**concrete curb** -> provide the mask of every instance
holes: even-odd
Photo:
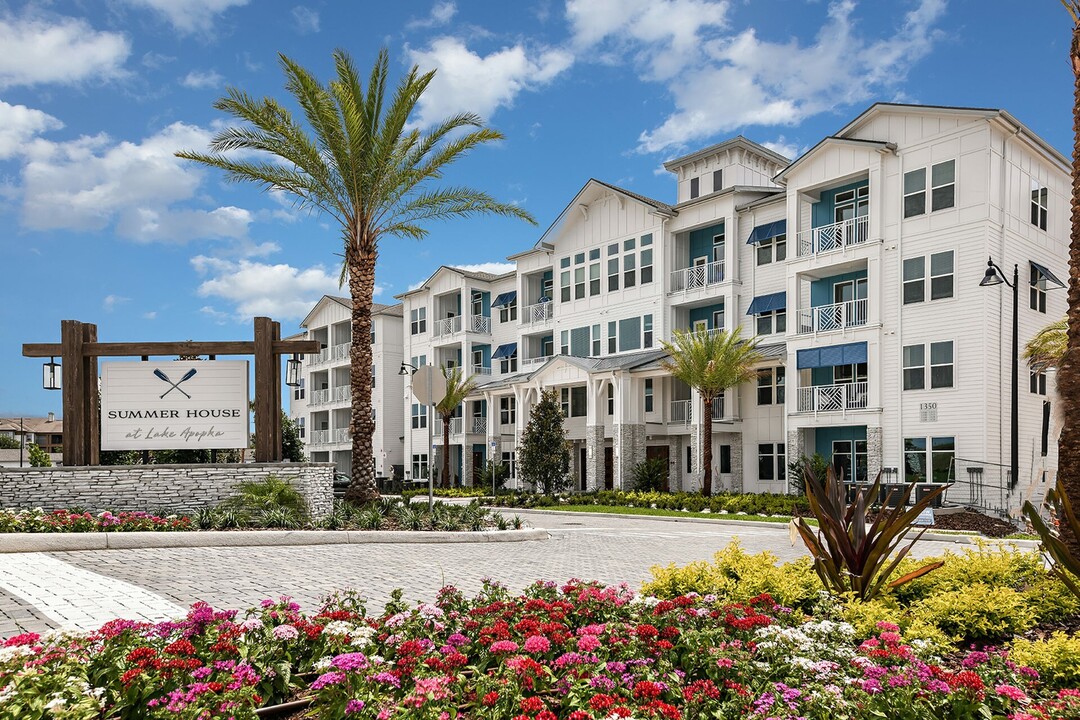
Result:
[[[461,543],[518,542],[549,539],[547,530],[525,529],[518,530],[466,532],[416,531],[214,531],[91,533],[12,533],[0,534],[0,553],[56,552],[125,549],[196,547],[297,546],[386,543],[419,544]]]
[[[541,513],[553,515],[585,517],[606,517],[629,518],[668,522],[753,527],[787,528],[787,522],[773,522],[729,519],[723,516],[715,518],[683,517],[643,515],[624,513],[586,512],[552,510],[537,508],[518,508],[491,506],[491,509],[498,510],[508,515],[515,513]],[[1041,543],[1034,540],[991,538],[975,535],[959,535],[931,532],[924,533],[921,540],[973,545],[979,542],[995,543],[1015,546],[1024,549],[1037,549]],[[909,532],[919,532],[915,530]]]

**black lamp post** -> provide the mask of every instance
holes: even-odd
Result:
[[[1016,485],[1019,479],[1019,438],[1018,407],[1019,385],[1018,304],[1018,265],[1014,263],[1014,271],[1011,284],[999,266],[990,257],[983,279],[979,285],[983,287],[997,285],[1004,283],[1012,289],[1013,297],[1011,398],[1010,441],[1011,445],[1010,466],[1011,476],[1009,485],[1011,490]]]

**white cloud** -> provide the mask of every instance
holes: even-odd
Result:
[[[385,285],[375,284],[373,291],[373,297],[377,298],[383,295],[387,288]]]
[[[497,275],[512,272],[516,269],[515,263],[501,262],[486,262],[484,263],[461,265],[453,265],[457,269],[469,272],[488,273]]]
[[[217,21],[216,16],[233,7],[246,5],[249,0],[123,0],[127,4],[152,10],[159,14],[177,30],[183,33],[212,32]]]
[[[4,48],[0,56],[0,88],[48,83],[73,84],[93,79],[111,79],[124,75],[122,67],[130,52],[130,43],[126,36],[120,33],[96,30],[84,20],[66,17],[47,19],[25,14],[20,17],[10,15],[0,16],[0,47]]]
[[[320,30],[320,12],[299,4],[292,9],[292,14],[297,31],[301,34],[318,33]]]
[[[223,206],[208,210],[196,207],[177,207],[178,203],[196,200],[203,173],[200,168],[173,155],[179,148],[206,148],[211,133],[203,128],[176,122],[137,143],[128,141],[114,142],[105,135],[87,136],[59,143],[38,139],[23,148],[27,161],[23,171],[22,224],[31,229],[101,230],[114,223],[119,236],[141,242],[182,242],[197,238],[244,239],[253,217],[249,210],[231,206]]]
[[[406,23],[406,28],[410,30],[440,26],[447,24],[454,16],[457,10],[456,3],[450,0],[445,0],[434,4],[428,16],[422,19],[415,19]]]
[[[119,305],[129,302],[130,298],[125,297],[113,294],[110,294],[105,297],[102,304],[103,308],[106,312],[111,312]]]
[[[410,284],[407,288],[407,292],[412,292],[410,291],[416,290],[423,286],[427,279],[427,278]]]
[[[683,68],[669,86],[676,108],[660,126],[639,136],[639,151],[654,152],[674,148],[747,125],[795,125],[816,114],[867,100],[879,93],[894,90],[907,77],[904,70],[928,54],[942,33],[933,26],[945,12],[945,0],[920,0],[916,8],[906,14],[899,29],[888,28],[883,39],[876,39],[856,22],[854,0],[838,0],[828,6],[828,15],[812,44],[803,46],[796,39],[780,43],[760,39],[753,27],[729,35],[713,37],[703,44],[702,61]]]
[[[0,99],[0,159],[8,159],[24,152],[26,144],[42,132],[63,128],[63,122],[39,110],[20,105],[11,105]]]
[[[158,314],[157,311],[146,311],[141,316],[142,318],[148,320],[155,320]]]
[[[769,141],[760,143],[765,147],[791,160],[795,159],[804,152],[807,148],[799,146],[797,142],[791,142],[787,141],[784,135],[780,135],[775,141]]]
[[[141,61],[144,66],[151,69],[157,69],[176,60],[176,56],[170,56],[160,53],[151,51],[145,53],[142,57]]]
[[[573,55],[561,49],[545,49],[532,53],[521,44],[501,49],[483,57],[469,49],[462,40],[452,37],[436,38],[425,50],[408,49],[410,60],[423,70],[437,68],[436,76],[420,100],[417,124],[424,127],[434,124],[451,114],[467,111],[476,113],[487,119],[500,107],[510,106],[521,91],[536,89],[547,84],[573,64]]]
[[[213,70],[205,71],[206,72],[194,70],[190,72],[179,81],[181,85],[190,89],[199,89],[214,88],[220,86],[224,80],[223,76]]]
[[[337,273],[329,273],[320,265],[302,269],[286,264],[266,264],[243,259],[236,261],[200,255],[191,259],[192,265],[199,274],[208,276],[197,289],[198,296],[221,298],[233,307],[232,313],[222,313],[207,305],[201,311],[218,319],[227,314],[237,321],[247,321],[256,316],[268,316],[277,319],[299,319],[304,317],[324,294],[333,294],[339,292]]]

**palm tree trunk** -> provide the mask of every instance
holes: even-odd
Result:
[[[443,418],[443,450],[441,474],[441,487],[446,488],[450,488],[449,477],[449,459],[450,437],[450,430],[451,416],[445,415]]]
[[[1074,145],[1072,163],[1071,227],[1069,262],[1070,275],[1068,293],[1067,333],[1068,343],[1057,373],[1058,394],[1065,420],[1059,440],[1058,479],[1074,507],[1080,506],[1080,420],[1076,420],[1080,405],[1080,23],[1074,23],[1070,52],[1070,59],[1074,72]],[[1080,538],[1073,537],[1066,523],[1062,523],[1061,531],[1064,539],[1074,553],[1080,553]]]
[[[375,422],[372,418],[371,387],[372,359],[370,336],[372,324],[371,309],[375,284],[375,252],[355,249],[361,243],[354,243],[347,248],[348,278],[352,303],[350,365],[351,415],[349,427],[351,435],[351,483],[345,494],[346,501],[364,503],[378,499],[379,495],[374,479],[373,436]]]
[[[710,497],[712,493],[712,414],[713,397],[703,395],[703,444],[702,455],[703,473],[702,494],[706,497]]]

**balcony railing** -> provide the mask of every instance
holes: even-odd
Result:
[[[725,405],[725,398],[721,396],[714,399],[712,406],[712,421],[718,421],[724,417]]]
[[[487,430],[487,417],[473,417],[471,420],[471,433],[476,434],[486,434]]]
[[[866,325],[867,321],[867,300],[866,298],[799,310],[799,326],[798,333],[803,334],[824,332]]]
[[[332,402],[351,401],[351,389],[348,385],[344,385],[333,388]]]
[[[329,403],[331,395],[331,389],[325,389],[321,390],[314,390],[309,393],[309,405],[316,406]]]
[[[331,360],[334,361],[349,360],[350,358],[351,342],[341,343],[332,347]]]
[[[692,400],[679,400],[670,402],[669,422],[675,424],[690,425],[692,418]]]
[[[522,324],[537,324],[549,322],[553,319],[554,302],[545,302],[536,304],[525,306],[522,313],[521,320]]]
[[[706,264],[694,266],[673,271],[670,275],[669,292],[688,292],[724,282],[724,262],[717,261]]]
[[[307,363],[309,367],[323,364],[329,362],[331,357],[332,352],[330,348],[323,348],[317,353],[313,353],[306,355]]]
[[[797,253],[799,257],[806,257],[843,249],[849,246],[865,243],[868,239],[868,216],[864,215],[831,224],[798,232],[798,249]]]
[[[477,365],[472,365],[471,372],[474,375],[491,375],[493,369],[489,366]]]
[[[868,408],[868,385],[866,381],[858,382],[806,387],[799,388],[798,407],[798,412],[823,412],[842,411]]]
[[[343,443],[351,441],[351,435],[348,428],[338,428],[333,430],[333,443]]]
[[[701,332],[710,337],[715,335],[721,332],[723,332],[724,328],[711,328],[699,330],[694,330],[694,328],[684,328],[681,332],[690,333]]]
[[[459,417],[451,417],[449,424],[449,430],[451,435],[461,435],[463,427],[463,418]]]
[[[542,356],[531,358],[526,358],[521,361],[522,367],[538,366],[543,364],[549,360],[552,356]]]
[[[310,433],[310,445],[322,445],[329,444],[331,436],[331,430],[315,430]]]
[[[459,316],[433,321],[433,337],[440,337],[448,336],[460,332],[464,329],[468,332],[486,334],[491,334],[491,316],[477,315],[471,315],[466,318]]]

